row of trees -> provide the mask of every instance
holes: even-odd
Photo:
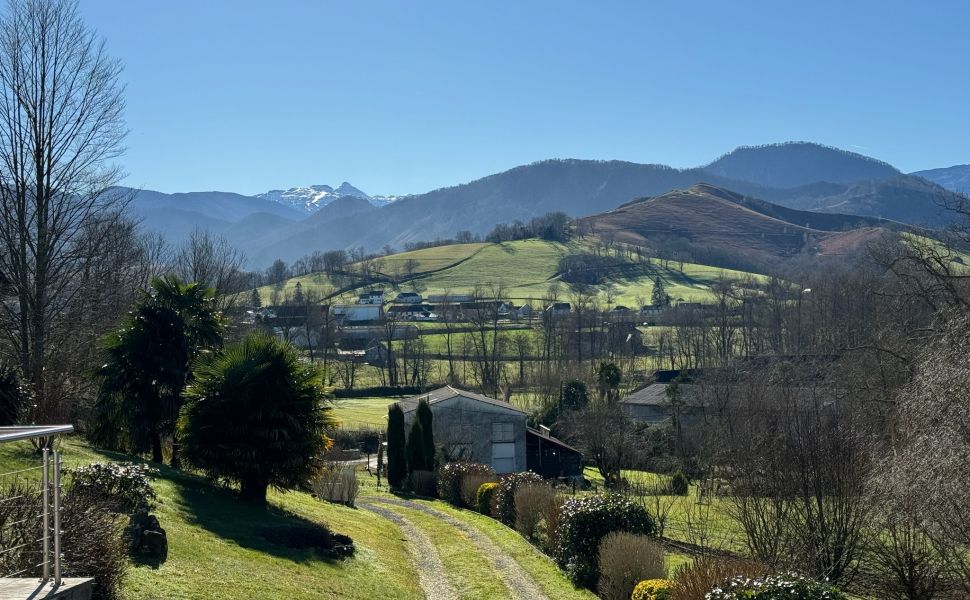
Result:
[[[393,488],[403,488],[409,484],[411,476],[417,471],[434,471],[436,467],[436,450],[433,427],[433,416],[428,400],[422,399],[418,403],[410,431],[405,435],[406,426],[404,412],[400,404],[396,403],[390,406],[388,412],[387,442],[388,446],[387,460],[388,484]]]

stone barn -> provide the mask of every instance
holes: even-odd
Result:
[[[527,450],[526,446],[527,416],[524,411],[508,403],[478,394],[446,386],[433,391],[406,399],[399,402],[404,412],[406,432],[409,432],[416,415],[417,403],[423,398],[429,402],[433,416],[434,437],[436,445],[444,447],[449,456],[459,460],[489,464],[498,473],[520,472],[527,470]]]

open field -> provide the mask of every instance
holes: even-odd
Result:
[[[369,398],[349,398],[333,400],[334,414],[341,422],[341,426],[347,428],[354,428],[373,427],[382,428],[386,427],[387,406],[399,399],[391,397],[373,397]]]
[[[471,293],[485,282],[503,290],[505,297],[520,302],[539,302],[548,295],[550,286],[558,283],[561,300],[568,301],[573,287],[558,280],[558,262],[563,256],[590,251],[593,246],[583,241],[561,243],[533,239],[499,243],[456,244],[405,252],[385,257],[382,272],[398,279],[398,285],[359,286],[361,288],[382,287],[389,292],[417,290],[425,295],[450,293],[457,294]],[[651,259],[641,262],[628,261],[627,276],[613,278],[594,288],[602,305],[607,305],[606,285],[612,285],[615,291],[614,303],[633,307],[641,302],[649,302],[655,279],[661,277],[674,301],[703,301],[711,299],[710,284],[721,278],[734,280],[751,279],[756,281],[764,279],[762,275],[690,263],[667,262]],[[337,287],[325,274],[319,273],[288,279],[281,289],[284,294],[292,292],[298,281],[304,289],[330,293]],[[405,278],[403,267],[407,260],[416,261],[414,278]],[[270,303],[273,286],[259,288],[263,304]],[[352,301],[353,293],[349,292],[340,300]]]

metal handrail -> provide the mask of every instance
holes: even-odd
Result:
[[[6,426],[0,427],[0,443],[36,438],[48,437],[61,434],[73,433],[74,429],[73,425],[53,425],[49,426]]]
[[[43,571],[43,581],[48,581],[51,577],[51,565],[53,561],[53,577],[55,586],[59,586],[62,580],[61,519],[62,506],[61,499],[61,453],[57,450],[51,450],[51,438],[61,434],[68,434],[74,431],[73,425],[53,425],[49,426],[12,426],[0,427],[0,443],[40,438],[47,438],[41,450],[43,466],[24,469],[1,475],[3,476],[24,473],[38,468],[42,470],[42,512],[40,516],[41,522],[42,538],[6,549],[2,552],[13,551],[41,541],[43,558],[40,565]],[[12,575],[18,575],[30,569],[30,567]],[[13,497],[1,501],[11,501],[19,497]],[[16,524],[26,522],[22,520]]]

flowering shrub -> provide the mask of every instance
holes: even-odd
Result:
[[[539,475],[530,471],[514,473],[502,476],[499,483],[499,489],[496,493],[496,500],[495,517],[509,527],[514,527],[516,519],[515,496],[516,491],[520,486],[533,485],[544,485],[546,481]]]
[[[471,475],[480,476],[495,476],[494,470],[489,466],[484,464],[467,462],[450,462],[439,468],[437,484],[438,496],[442,499],[456,506],[464,506],[462,495],[462,483],[464,478]]]
[[[143,464],[125,463],[95,463],[72,471],[72,492],[85,495],[103,501],[119,512],[132,513],[151,510],[157,497],[151,485],[151,480],[158,474],[158,470]]]
[[[643,507],[622,496],[615,494],[604,494],[569,499],[563,504],[557,533],[558,541],[554,558],[561,568],[565,569],[572,582],[579,587],[594,588],[599,578],[598,565],[598,547],[603,537],[614,531],[624,531],[637,534],[653,535],[656,529],[654,521]]]
[[[631,600],[668,600],[670,596],[673,583],[667,579],[650,579],[639,582],[635,588],[631,596]]]
[[[818,582],[795,573],[778,574],[756,578],[750,578],[743,576],[735,576],[720,586],[716,587],[706,594],[705,600],[845,600],[845,595],[828,585]]]
[[[477,491],[476,500],[477,509],[481,513],[487,516],[492,516],[492,505],[495,493],[497,492],[499,486],[498,483],[491,482],[481,484],[481,485]]]

